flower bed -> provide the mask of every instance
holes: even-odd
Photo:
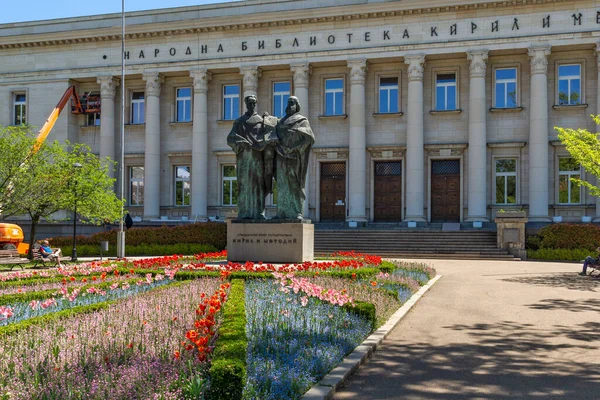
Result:
[[[270,399],[283,399],[298,398],[330,370],[367,337],[371,330],[371,325],[369,321],[339,306],[339,296],[335,295],[325,294],[319,298],[315,296],[306,297],[306,292],[289,290],[278,282],[262,281],[255,281],[246,283],[246,304],[248,348],[248,372],[243,398]],[[313,293],[314,285],[309,290]]]
[[[284,265],[224,262],[226,251],[186,257],[177,255],[147,259],[94,262],[52,270],[7,274],[0,281],[0,398],[133,399],[210,398],[215,399],[260,398],[294,399],[299,397],[360,343],[376,327],[380,326],[413,292],[435,275],[435,270],[424,264],[381,261],[380,257],[351,252],[335,254],[325,261]],[[230,280],[232,284],[219,285],[220,280]]]
[[[4,373],[0,375],[0,397],[5,396],[12,399],[50,398],[123,399],[129,398],[144,399],[179,399],[192,380],[190,370],[202,369],[194,353],[182,351],[179,357],[174,357],[174,352],[181,348],[182,333],[194,326],[195,312],[201,293],[212,293],[219,287],[218,279],[203,279],[160,289],[122,300],[106,309],[90,314],[54,321],[39,328],[0,338],[0,368]]]

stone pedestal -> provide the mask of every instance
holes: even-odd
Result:
[[[527,253],[525,247],[526,238],[525,233],[525,226],[528,221],[525,212],[500,212],[496,214],[495,222],[497,226],[497,244],[499,249],[504,249],[522,260],[527,260]]]
[[[281,221],[261,221],[227,220],[227,261],[242,262],[246,261],[272,263],[301,263],[314,260],[314,226],[311,222]]]

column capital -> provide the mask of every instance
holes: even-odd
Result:
[[[208,84],[212,77],[212,73],[205,68],[200,68],[198,69],[194,69],[190,70],[190,75],[193,79],[193,83],[194,93],[208,93]]]
[[[360,84],[365,85],[365,80],[368,63],[366,59],[358,59],[356,60],[348,60],[347,65],[351,70],[350,76],[350,80],[351,84]]]
[[[488,54],[488,50],[482,50],[480,51],[473,51],[467,52],[467,58],[470,63],[470,78],[485,78],[487,65]]]
[[[309,78],[312,71],[312,67],[309,62],[298,63],[290,64],[290,70],[295,73],[293,79],[294,83],[294,87],[299,88],[308,88],[309,84]]]
[[[551,46],[541,46],[539,47],[530,47],[528,50],[528,54],[530,58],[531,71],[531,75],[540,74],[547,74],[548,57],[551,53]]]
[[[98,76],[97,79],[97,83],[100,84],[101,98],[109,98],[114,100],[116,91],[116,88],[119,84],[119,79],[112,76]]]
[[[164,76],[157,72],[147,72],[142,75],[142,79],[146,82],[146,96],[154,96],[159,97],[161,92],[161,85],[164,81]]]
[[[258,88],[258,81],[261,76],[261,69],[257,66],[243,66],[239,68],[240,72],[243,76],[243,89],[244,91],[248,90],[256,92]]]
[[[409,81],[422,81],[424,72],[425,56],[424,54],[419,54],[415,55],[411,55],[405,56],[405,64],[409,65],[408,69],[408,73]]]

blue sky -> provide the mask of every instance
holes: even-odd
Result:
[[[80,16],[121,12],[122,5],[121,0],[102,0],[98,1],[64,0],[27,0],[11,1],[3,0],[0,13],[0,23],[7,23],[51,19]],[[125,11],[134,11],[185,6],[231,2],[233,0],[125,0]]]

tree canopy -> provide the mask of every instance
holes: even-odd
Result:
[[[570,155],[584,168],[586,172],[596,177],[596,185],[582,179],[571,178],[572,181],[588,189],[590,194],[597,197],[600,196],[600,139],[598,133],[589,131],[585,129],[577,129],[554,127],[558,132],[558,137],[565,146]],[[596,124],[600,125],[600,115],[598,116],[592,116]]]
[[[99,158],[93,154],[88,146],[81,144],[61,143],[55,142],[42,144],[37,152],[32,151],[35,136],[29,127],[0,127],[0,188],[2,192],[0,199],[0,211],[2,219],[15,215],[28,214],[32,221],[32,239],[35,235],[36,227],[41,218],[50,220],[59,218],[61,210],[73,211],[76,201],[78,219],[86,223],[99,224],[106,220],[114,221],[120,218],[122,202],[117,197],[114,191],[114,180],[108,176],[108,168],[113,166],[114,162],[107,160],[101,163]],[[76,163],[82,167],[75,167]]]

